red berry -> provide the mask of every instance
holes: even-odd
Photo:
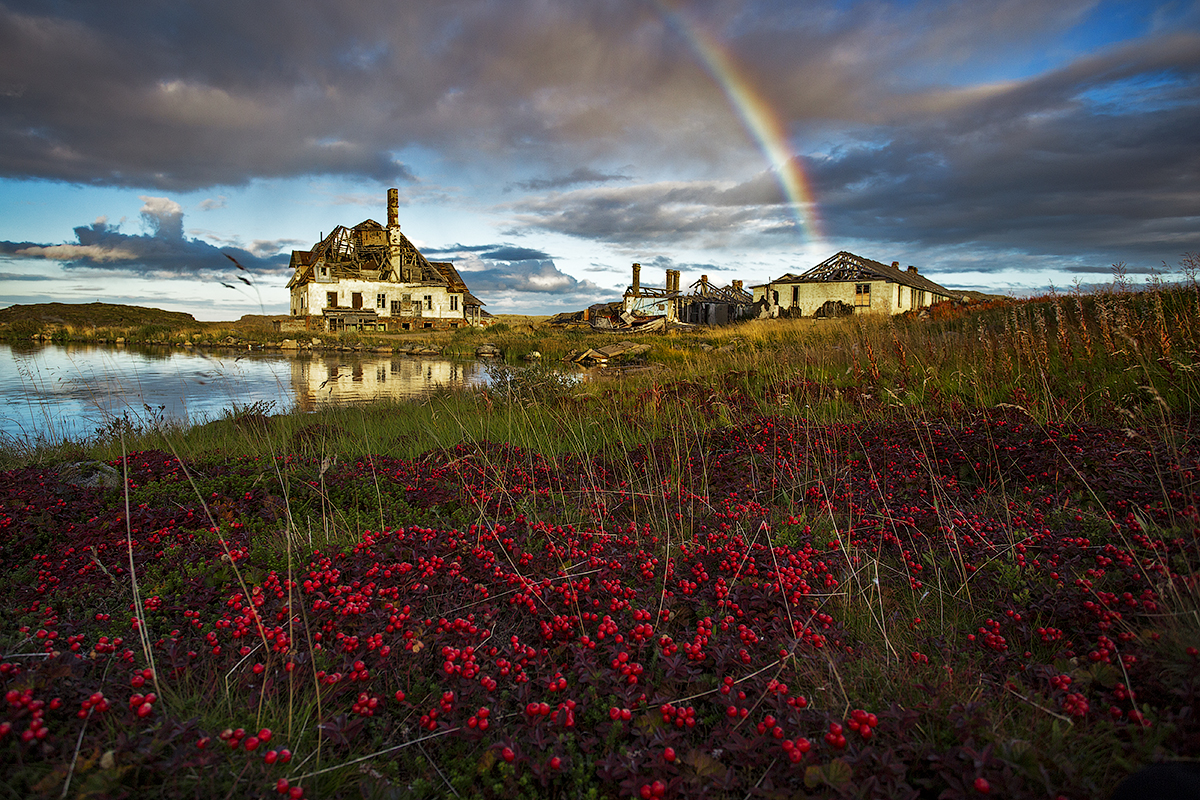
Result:
[[[557,770],[561,769],[562,763],[561,758],[555,756],[550,759],[549,765],[552,769]]]
[[[282,794],[287,792],[289,788],[289,784],[288,780],[284,778],[280,778],[277,782],[275,788],[275,792]]]
[[[975,778],[974,784],[973,784],[976,791],[982,794],[986,794],[990,792],[990,784],[984,777]]]
[[[257,736],[249,736],[245,741],[244,745],[246,750],[251,752],[258,748],[260,741]]]
[[[511,763],[515,758],[515,754],[513,750],[509,747],[504,747],[501,752],[502,758],[507,762]]]
[[[674,762],[676,758],[676,753],[673,747],[666,747],[664,751],[663,756],[664,760],[668,762]]]

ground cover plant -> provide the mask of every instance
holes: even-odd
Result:
[[[1,796],[434,797],[1101,797],[1139,764],[1199,755],[1200,589],[1197,585],[1197,448],[1191,413],[1196,295],[1165,291],[1027,302],[928,322],[845,322],[787,342],[751,328],[712,337],[719,355],[701,358],[682,345],[673,371],[651,378],[522,396],[519,391],[441,398],[412,411],[426,438],[401,421],[355,424],[355,411],[299,420],[233,416],[202,431],[96,444],[123,486],[85,487],[50,458],[12,467],[0,482],[0,585]]]

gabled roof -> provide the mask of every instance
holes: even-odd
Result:
[[[798,277],[789,273],[773,283],[816,283],[884,280],[940,295],[952,297],[955,293],[918,274],[914,268],[904,270],[853,254],[846,251],[841,251]]]
[[[429,262],[432,267],[446,280],[449,286],[452,291],[466,291],[466,284],[452,262]]]

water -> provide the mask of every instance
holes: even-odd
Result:
[[[25,441],[83,439],[123,415],[135,420],[164,419],[195,423],[218,418],[233,408],[271,402],[273,412],[309,411],[326,404],[354,404],[379,399],[408,399],[426,396],[440,387],[462,387],[486,383],[486,370],[479,362],[371,353],[213,351],[154,347],[74,345],[0,345],[0,439]]]

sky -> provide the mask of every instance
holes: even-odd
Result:
[[[840,250],[917,269],[946,287],[1022,295],[1106,285],[1119,263],[1133,280],[1178,280],[1181,255],[1200,251],[1200,0],[1109,2],[1090,0],[804,0],[169,0],[0,0],[0,306],[42,302],[111,302],[185,311],[204,321],[286,312],[289,253],[308,248],[336,226],[386,220],[386,190],[400,189],[402,230],[431,259],[452,261],[490,313],[548,314],[619,298],[639,261],[644,285],[665,285],[665,269],[680,269],[684,288],[701,278],[752,285],[811,268]]]

